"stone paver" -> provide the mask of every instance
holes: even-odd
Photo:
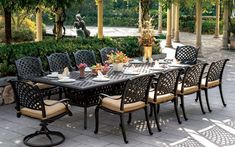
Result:
[[[85,147],[100,146],[104,147],[133,146],[149,147],[156,146],[191,146],[195,145],[204,146],[212,145],[217,146],[235,145],[232,139],[235,138],[234,130],[235,128],[235,103],[234,99],[235,93],[234,91],[235,87],[235,51],[220,50],[221,44],[221,38],[214,39],[212,35],[203,35],[203,46],[202,48],[204,60],[211,62],[223,58],[230,58],[224,73],[223,89],[225,100],[227,104],[226,108],[223,107],[219,94],[218,88],[216,88],[209,90],[209,95],[211,107],[213,111],[210,114],[207,109],[204,97],[204,92],[202,95],[204,107],[207,113],[204,116],[201,112],[199,104],[194,101],[195,95],[190,95],[185,98],[186,109],[189,120],[185,121],[183,120],[182,111],[179,111],[182,119],[182,123],[180,126],[177,122],[172,103],[162,104],[159,115],[162,132],[158,132],[153,118],[149,119],[151,120],[152,129],[154,133],[153,136],[149,136],[144,120],[144,116],[142,111],[133,114],[133,121],[130,125],[126,125],[129,144],[124,144],[119,126],[119,117],[102,111],[100,113],[100,127],[99,132],[97,135],[93,133],[95,124],[94,115],[94,107],[88,109],[89,118],[88,119],[88,130],[83,130],[83,108],[72,107],[73,116],[71,117],[67,116],[51,124],[49,128],[63,132],[66,137],[65,141],[60,147]],[[0,106],[0,146],[9,147],[24,146],[22,143],[23,136],[34,131],[39,128],[38,121],[23,116],[20,118],[16,118],[16,113],[14,109],[14,104],[8,105]],[[195,45],[195,35],[188,33],[181,33],[181,44]],[[170,53],[169,57],[174,56],[174,49],[163,49],[164,52]],[[225,135],[215,135],[219,132]],[[175,47],[180,44],[174,44],[173,46]],[[165,46],[163,42],[161,46]]]

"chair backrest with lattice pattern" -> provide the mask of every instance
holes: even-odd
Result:
[[[182,86],[187,87],[195,86],[199,86],[200,88],[201,81],[203,74],[205,68],[207,64],[205,63],[202,63],[194,65],[190,67],[189,66],[184,75],[184,77],[182,82]]]
[[[35,110],[41,110],[42,112],[42,116],[45,117],[45,107],[43,101],[43,97],[41,94],[39,89],[28,83],[21,81],[10,81],[11,85],[12,85],[15,97],[16,103],[16,109],[19,113],[21,108],[22,107],[27,108]]]
[[[152,78],[152,76],[150,75],[143,75],[145,76],[140,76],[133,79],[128,80],[126,84],[125,89],[123,93],[121,103],[120,110],[123,110],[124,108],[124,104],[128,104],[133,103],[140,101],[144,101],[147,105],[148,94]]]
[[[73,53],[76,65],[80,64],[81,63],[86,63],[90,68],[91,66],[96,64],[96,60],[95,56],[94,51],[90,50],[80,50],[78,51],[74,53]]]
[[[21,79],[28,79],[32,77],[38,77],[43,75],[42,63],[41,62],[40,58],[34,57],[24,57],[15,61],[17,73],[18,78]]]
[[[119,51],[115,48],[108,47],[100,49],[100,55],[102,64],[105,64],[108,59],[107,55],[108,55],[112,52],[114,52]]]
[[[162,95],[170,93],[176,94],[176,89],[178,84],[178,80],[180,71],[179,69],[174,69],[176,70],[172,70],[164,73],[161,73],[158,79],[157,84],[155,88],[156,96],[158,95]]]
[[[49,65],[50,71],[55,72],[59,72],[59,73],[63,72],[64,68],[67,67],[68,67],[71,72],[72,68],[71,63],[68,53],[54,53],[49,56],[47,56],[48,63]]]
[[[192,46],[178,46],[176,49],[175,58],[179,61],[184,64],[195,64],[197,63],[198,51],[199,49]]]
[[[229,59],[222,59],[224,60],[215,61],[217,62],[212,62],[208,71],[207,77],[207,81],[209,82],[212,81],[219,80],[221,81],[222,79],[224,68],[228,60],[229,62]]]

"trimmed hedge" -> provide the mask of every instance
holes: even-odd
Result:
[[[72,60],[73,59],[72,52],[85,49],[94,50],[95,54],[96,54],[97,62],[100,62],[99,49],[106,47],[113,47],[118,49],[124,52],[130,57],[137,57],[142,55],[142,51],[143,51],[142,47],[139,47],[138,41],[137,37],[110,38],[106,38],[102,40],[96,39],[98,38],[94,38],[90,37],[92,38],[87,38],[83,39],[79,38],[75,38],[66,39],[59,41],[57,41],[50,39],[40,42],[35,42],[18,44],[8,45],[0,45],[0,73],[4,75],[13,74],[15,73],[14,63],[16,59],[23,58],[21,57],[28,56],[32,56],[41,57],[42,60],[45,67],[47,67],[45,56],[57,52],[68,52],[70,55]],[[156,54],[160,52],[160,46],[159,41],[156,41],[156,42],[153,48],[153,54]],[[10,68],[6,68],[7,65]]]

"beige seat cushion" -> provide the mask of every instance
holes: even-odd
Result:
[[[102,102],[102,106],[108,109],[118,112],[128,112],[140,109],[145,107],[145,102],[141,101],[128,104],[124,104],[124,110],[122,111],[120,110],[121,100],[122,99],[115,99],[107,98],[103,98]]]
[[[177,94],[184,95],[186,95],[194,93],[198,91],[199,89],[199,87],[198,86],[184,87],[183,93],[181,93],[182,84],[178,84],[177,90]]]
[[[39,83],[33,84],[33,82],[29,81],[28,84],[35,85],[40,89],[46,89],[55,87],[55,86],[42,83]]]
[[[210,88],[217,86],[221,83],[220,82],[219,80],[216,80],[208,82],[208,83],[207,87],[206,86],[206,80],[204,77],[201,82],[201,87],[204,88]]]
[[[20,111],[22,114],[28,116],[42,120],[46,119],[51,118],[58,115],[63,113],[67,111],[67,110],[64,104],[63,103],[59,103],[57,104],[56,104],[52,106],[45,106],[46,113],[46,117],[44,119],[42,116],[42,111],[40,110],[35,110],[27,108],[22,108]],[[50,105],[59,101],[54,100],[44,100],[44,103]]]
[[[158,104],[170,101],[170,100],[174,99],[174,94],[172,93],[170,93],[162,95],[158,95],[157,98],[156,102],[154,102],[154,90],[153,92],[149,92],[149,97],[148,101],[151,103],[155,103]]]

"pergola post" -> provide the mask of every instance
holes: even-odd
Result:
[[[162,5],[159,1],[158,8],[158,34],[162,34]]]
[[[167,27],[166,42],[166,47],[170,47],[171,48],[172,47],[171,36],[171,23],[172,17],[171,19],[172,14],[171,9],[172,11],[171,7],[168,7],[167,10]]]
[[[179,21],[180,7],[179,0],[177,0],[175,6],[175,27],[174,38],[174,42],[180,42],[179,35]]]
[[[201,47],[202,45],[201,39],[202,25],[202,0],[197,0],[196,3],[196,47],[199,48],[199,55],[202,55]]]
[[[139,22],[138,28],[139,26],[139,32],[141,32],[142,26],[142,13],[141,4],[141,0],[139,0],[139,19],[138,24]]]
[[[220,0],[216,0],[216,22],[215,33],[214,38],[218,38],[219,37],[220,29],[220,25],[219,27],[220,23]]]
[[[228,28],[229,24],[228,24],[229,22],[228,17],[229,11],[228,13],[229,9],[228,11],[229,5],[228,7],[229,2],[228,1],[224,1],[223,5],[224,4],[223,22],[223,42],[222,49],[228,49]]]
[[[42,41],[43,36],[42,33],[42,10],[40,6],[39,5],[36,9],[36,40],[34,41],[38,41],[36,42],[41,41]]]
[[[171,14],[172,12],[172,16],[171,20],[172,18],[171,23],[172,21],[171,26],[171,37],[174,38],[175,26],[175,13],[176,15],[175,11],[176,13],[175,5],[176,4],[172,3],[172,7]]]
[[[97,21],[98,27],[98,37],[99,39],[103,39],[103,0],[96,0],[97,2],[98,14],[97,12],[98,16],[98,23]]]

